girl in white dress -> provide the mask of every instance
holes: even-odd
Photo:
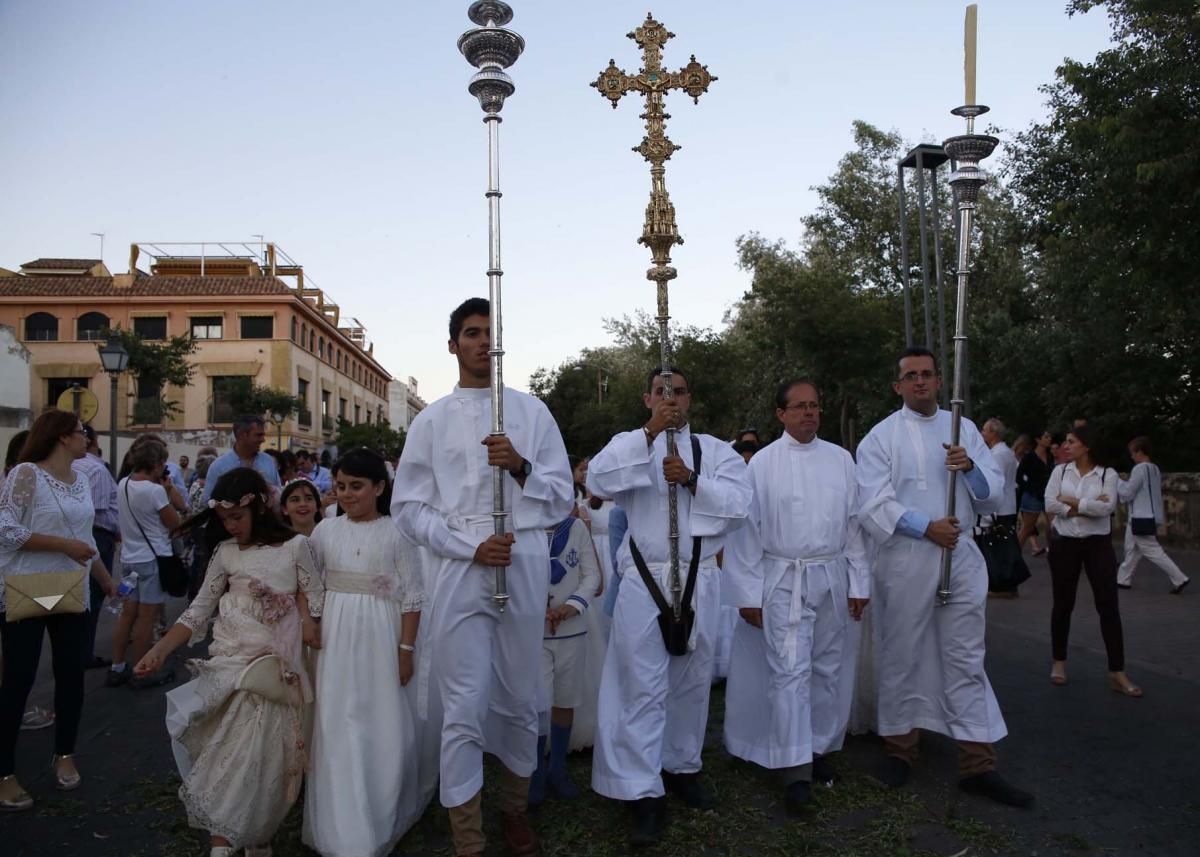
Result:
[[[314,718],[310,771],[306,789],[303,842],[326,857],[375,857],[388,853],[423,812],[433,792],[422,784],[413,676],[415,671],[415,645],[424,597],[414,552],[388,517],[389,486],[384,459],[372,451],[359,449],[347,453],[334,466],[334,490],[344,515],[322,521],[313,532],[312,545],[325,579],[326,601],[322,629],[322,649],[317,658]]]
[[[187,663],[197,678],[168,694],[167,721],[183,783],[179,793],[193,826],[210,831],[212,857],[229,857],[242,846],[249,857],[266,857],[272,852],[268,843],[299,794],[307,759],[302,730],[302,709],[313,697],[300,655],[302,641],[319,647],[319,630],[314,620],[322,613],[323,591],[306,538],[283,526],[269,508],[270,494],[263,478],[251,468],[238,468],[223,475],[214,488],[206,511],[189,522],[189,528],[204,524],[212,555],[200,592],[178,621],[135,667],[135,675],[152,675],[178,646],[203,641],[212,612],[219,607],[208,658]]]

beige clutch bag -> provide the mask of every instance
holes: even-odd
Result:
[[[6,575],[4,579],[6,598],[6,621],[12,622],[33,618],[59,614],[79,614],[85,612],[85,597],[86,575],[81,569],[73,571]]]
[[[240,674],[235,684],[235,689],[256,694],[270,701],[291,706],[302,706],[303,696],[299,680],[289,683],[283,676],[283,665],[277,655],[262,655],[252,661]]]

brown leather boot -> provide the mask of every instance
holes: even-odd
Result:
[[[520,777],[505,767],[502,777],[499,799],[501,814],[501,823],[504,842],[510,854],[520,857],[533,857],[540,853],[539,839],[529,822],[526,811],[528,800],[530,777]]]
[[[482,829],[481,792],[478,792],[464,804],[448,809],[453,844],[457,857],[482,857],[485,846],[485,840]]]
[[[541,852],[538,837],[529,823],[526,811],[522,810],[511,812],[501,812],[501,824],[504,842],[510,854],[516,857],[535,857]]]

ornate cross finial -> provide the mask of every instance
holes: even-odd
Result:
[[[670,116],[663,110],[663,97],[672,90],[683,91],[697,102],[700,95],[707,91],[709,84],[718,79],[692,57],[687,65],[675,72],[664,70],[662,63],[663,45],[675,36],[649,14],[644,23],[626,36],[635,41],[643,54],[643,66],[637,75],[630,75],[618,67],[613,60],[591,85],[616,108],[620,99],[631,91],[645,96],[645,111],[640,117],[645,121],[646,133],[639,145],[633,149],[651,164],[652,189],[650,203],[647,208],[643,234],[639,241],[651,250],[655,267],[647,273],[648,279],[662,283],[675,277],[675,270],[669,267],[671,246],[683,243],[677,229],[674,209],[665,187],[665,163],[680,147],[666,136],[665,125]]]

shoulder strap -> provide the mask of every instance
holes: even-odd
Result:
[[[160,558],[144,531],[130,500],[129,489],[129,476],[125,480],[124,491],[128,510],[130,515],[134,521],[145,543],[156,559]]]

